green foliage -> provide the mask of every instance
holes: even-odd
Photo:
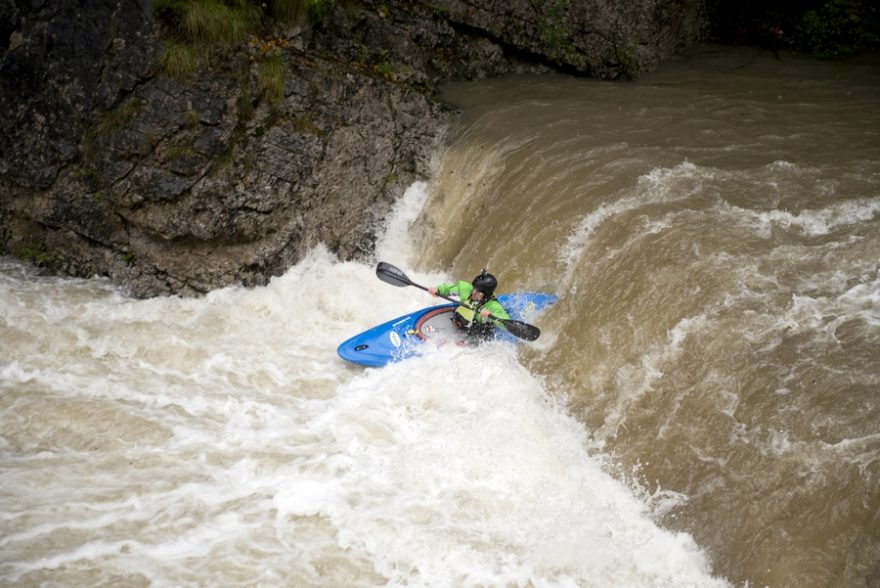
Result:
[[[877,9],[859,0],[827,0],[816,9],[806,11],[797,26],[792,43],[794,48],[804,50],[821,59],[829,59],[857,53],[877,43],[880,32]]]
[[[619,65],[620,77],[623,79],[630,80],[634,79],[636,72],[636,63],[635,49],[629,46],[623,46],[615,44],[615,54]]]
[[[199,43],[231,45],[243,41],[247,35],[260,25],[261,11],[258,5],[242,0],[154,0],[153,5],[154,14],[168,27],[184,40],[194,43]]]
[[[335,0],[272,0],[270,3],[261,5],[278,21],[284,23],[291,23],[299,21],[303,15],[307,15],[310,21],[314,24],[319,24],[335,6]]]
[[[192,129],[198,127],[200,123],[200,118],[198,113],[194,109],[189,109],[186,113],[184,119],[184,128],[188,129]]]
[[[539,35],[541,42],[554,49],[565,43],[567,39],[567,32],[565,28],[563,17],[563,7],[561,3],[555,3],[548,11],[542,20]]]
[[[284,79],[286,72],[286,68],[279,55],[270,55],[258,64],[257,81],[258,89],[261,97],[270,105],[279,103],[284,97]]]
[[[284,23],[293,23],[299,20],[308,10],[308,0],[273,0],[269,6],[270,14],[278,21]]]
[[[18,254],[19,259],[29,262],[39,267],[44,267],[48,265],[51,260],[51,256],[43,245],[33,244],[29,244],[19,249]]]
[[[141,112],[143,111],[144,103],[140,100],[132,98],[122,102],[106,113],[98,125],[98,134],[108,134],[119,130]]]
[[[539,38],[544,47],[549,58],[558,63],[564,62],[569,54],[574,53],[574,47],[569,38],[569,33],[566,26],[567,13],[571,0],[556,0],[553,4],[548,8],[541,22],[539,33]]]
[[[154,15],[164,26],[170,37],[163,45],[160,61],[164,69],[168,74],[181,79],[189,78],[197,68],[204,64],[215,47],[228,48],[243,42],[247,36],[257,30],[261,22],[262,12],[258,4],[244,0],[153,0]]]
[[[169,40],[163,44],[160,57],[160,62],[165,72],[178,79],[186,79],[190,78],[203,59],[203,54],[198,48],[186,43]]]
[[[304,0],[307,6],[307,11],[310,21],[315,24],[319,24],[323,21],[327,14],[329,14],[335,6],[335,0]]]
[[[227,45],[231,45],[242,42],[250,32],[256,29],[260,22],[260,12],[258,7],[240,1],[228,4],[217,0],[195,0],[190,3],[182,21],[183,26],[189,39]]]
[[[320,130],[310,114],[306,112],[297,117],[292,124],[294,128],[298,133],[320,135]]]
[[[190,145],[180,145],[169,148],[165,154],[163,159],[167,162],[186,158],[191,156],[195,153]]]
[[[374,73],[388,80],[393,81],[395,80],[397,76],[395,66],[389,60],[383,60],[373,65],[372,69]]]

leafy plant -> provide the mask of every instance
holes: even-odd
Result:
[[[572,47],[565,24],[565,13],[570,0],[557,0],[547,11],[541,22],[539,33],[540,40],[547,48],[548,56],[555,61],[562,61],[567,53],[572,52]]]
[[[29,244],[20,249],[18,252],[18,257],[23,260],[30,262],[39,267],[44,267],[48,265],[51,260],[50,255],[43,245]]]
[[[396,71],[394,65],[390,61],[384,60],[373,65],[372,68],[373,72],[386,79],[392,81],[396,79]]]
[[[878,42],[880,34],[877,9],[858,0],[827,0],[817,9],[806,11],[796,27],[793,43],[795,48],[808,51],[817,58],[828,59],[857,53]]]
[[[329,14],[335,6],[335,0],[305,0],[307,7],[307,12],[312,23],[317,24],[323,21],[327,14]]]

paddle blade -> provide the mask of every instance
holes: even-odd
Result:
[[[535,326],[519,321],[508,319],[500,319],[507,331],[511,334],[521,339],[529,341],[533,341],[539,338],[540,334],[540,330]]]
[[[385,262],[379,262],[376,268],[376,276],[383,281],[392,285],[400,287],[414,285],[402,270],[392,265]]]

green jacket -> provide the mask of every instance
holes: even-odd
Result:
[[[436,287],[438,293],[447,296],[458,295],[461,304],[455,311],[468,321],[475,320],[478,322],[490,322],[504,329],[503,323],[489,319],[484,319],[479,313],[480,310],[485,309],[489,311],[493,316],[502,319],[510,319],[509,315],[501,304],[494,296],[486,300],[482,301],[482,304],[476,304],[470,300],[470,295],[474,288],[470,282],[460,280],[452,284],[441,284]]]

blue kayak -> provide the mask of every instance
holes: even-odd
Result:
[[[425,308],[402,316],[371,328],[343,342],[336,350],[341,359],[360,365],[371,367],[381,367],[392,361],[397,361],[418,354],[421,343],[431,338],[447,337],[461,339],[461,335],[451,321],[456,305],[451,303]],[[557,295],[540,293],[512,293],[500,295],[497,297],[513,320],[527,322],[533,319],[535,315],[557,299]],[[496,330],[497,339],[515,342],[520,340],[500,328]]]

